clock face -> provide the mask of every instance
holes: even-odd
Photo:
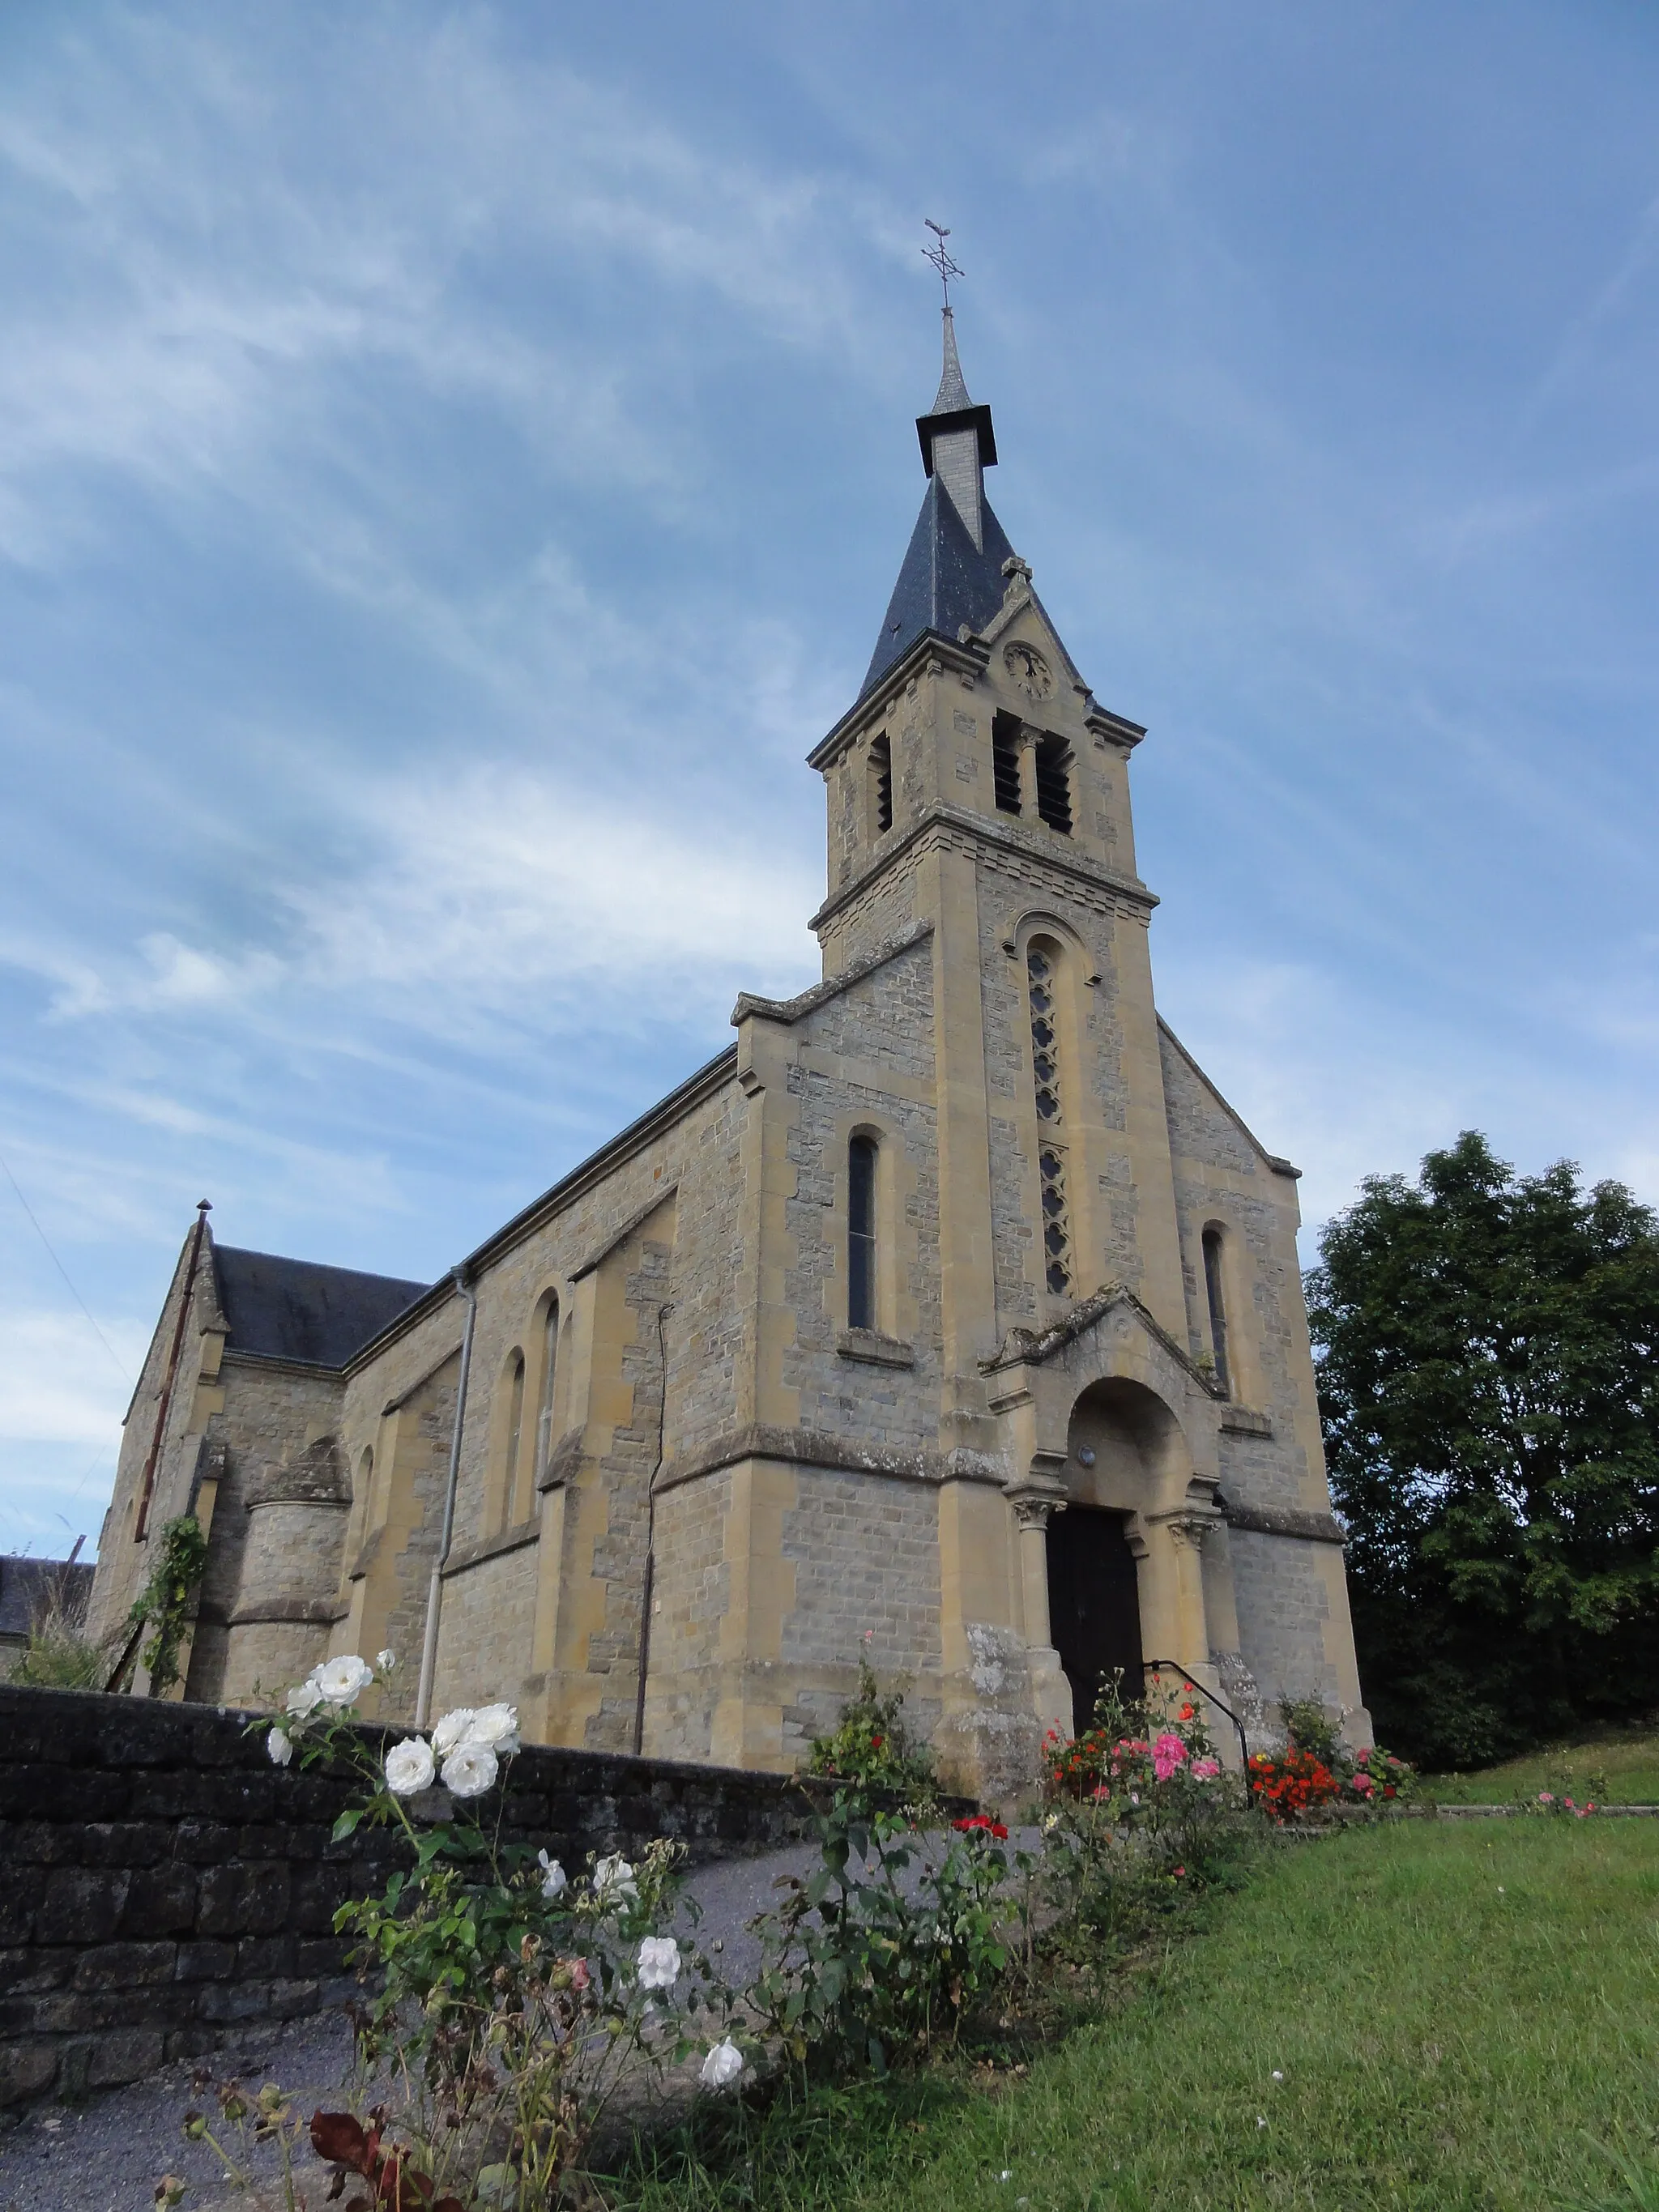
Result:
[[[1047,698],[1054,689],[1054,679],[1046,660],[1035,647],[1025,642],[1016,641],[1006,646],[1004,654],[1005,667],[1016,685],[1033,699]]]

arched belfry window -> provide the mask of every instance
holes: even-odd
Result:
[[[536,1435],[535,1468],[538,1479],[545,1474],[553,1449],[552,1421],[560,1306],[556,1297],[548,1297],[544,1317],[541,1374]]]
[[[1060,1296],[1070,1292],[1073,1279],[1071,1237],[1067,1203],[1066,1152],[1057,1136],[1063,1122],[1057,998],[1060,951],[1052,939],[1033,939],[1027,951],[1027,973],[1036,1105],[1039,1125],[1038,1159],[1044,1279],[1048,1290]]]
[[[1215,1376],[1224,1392],[1230,1392],[1226,1318],[1223,1272],[1224,1231],[1213,1224],[1204,1231],[1201,1243]]]
[[[876,1212],[878,1147],[875,1139],[860,1133],[851,1139],[848,1149],[848,1327],[873,1330],[877,1325],[877,1231]]]
[[[884,834],[893,824],[892,771],[890,740],[884,732],[871,740],[867,766],[870,833],[872,839]]]

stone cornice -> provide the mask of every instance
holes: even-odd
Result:
[[[828,897],[807,925],[817,932],[931,833],[962,834],[1014,860],[1036,863],[1112,899],[1123,901],[1144,920],[1159,901],[1139,878],[1121,876],[1096,862],[1056,848],[1063,842],[1055,832],[1052,842],[1024,829],[939,799],[930,803],[921,816],[861,872]]]
[[[1299,1180],[1303,1171],[1281,1157],[1271,1154],[1258,1139],[1160,1014],[1157,1018],[1159,1033],[1180,1055],[1201,1084],[1231,1121],[1272,1173],[1291,1179]]]
[[[693,1453],[684,1462],[670,1462],[655,1486],[659,1493],[750,1459],[769,1459],[817,1468],[939,1485],[951,1480],[966,1480],[1004,1487],[1008,1472],[1000,1461],[989,1455],[958,1449],[945,1453],[919,1448],[909,1452],[868,1445],[824,1432],[755,1423]]]
[[[988,649],[974,642],[950,640],[939,631],[924,630],[903,655],[883,673],[877,684],[860,696],[807,756],[807,764],[821,770],[832,764],[840,751],[864,724],[883,720],[893,712],[912,678],[933,659],[960,674],[976,678],[983,673],[988,660]]]
[[[830,978],[787,1000],[776,1000],[740,992],[731,1018],[734,1026],[750,1016],[787,1025],[830,1001],[906,951],[932,937],[934,928],[933,921],[927,918],[887,939],[837,976]]]
[[[228,1341],[222,1356],[221,1369],[240,1367],[268,1374],[283,1374],[336,1382],[343,1381],[348,1371],[347,1368],[236,1349]]]
[[[655,1188],[653,1195],[626,1218],[623,1224],[589,1253],[579,1264],[571,1269],[569,1279],[574,1284],[596,1270],[610,1255],[617,1249],[664,1205],[678,1194],[678,1181]]]
[[[454,1545],[441,1572],[446,1581],[489,1560],[538,1543],[540,1534],[539,1516],[465,1545]]]
[[[1130,1309],[1151,1336],[1181,1365],[1206,1397],[1225,1402],[1216,1382],[1197,1365],[1189,1352],[1158,1322],[1133,1292],[1121,1282],[1105,1285],[1079,1304],[1064,1318],[1040,1333],[1019,1327],[1010,1329],[995,1355],[978,1362],[981,1372],[989,1376],[1022,1366],[1043,1364],[1097,1324],[1113,1310],[1121,1304]]]
[[[1345,1547],[1346,1534],[1332,1513],[1287,1508],[1257,1508],[1237,1504],[1218,1492],[1217,1503],[1229,1528],[1239,1530]]]

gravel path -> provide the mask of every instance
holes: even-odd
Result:
[[[154,2212],[154,2186],[163,2172],[175,2172],[191,2185],[184,2212],[218,2212],[218,2207],[248,2204],[226,2192],[222,2166],[207,2146],[182,2140],[179,2123],[193,2102],[191,2079],[198,2063],[212,2067],[217,2079],[234,2077],[253,2088],[273,2080],[295,2096],[296,2109],[305,2112],[333,2101],[350,2061],[350,2035],[343,2016],[336,2014],[265,2028],[245,2024],[206,2060],[179,2062],[131,2085],[95,2096],[81,2106],[42,2108],[0,2138],[0,2212]],[[694,1939],[714,1956],[725,1980],[739,1988],[753,1978],[760,1948],[744,1924],[776,1902],[774,1885],[780,1876],[804,1872],[817,1855],[811,1846],[797,1845],[755,1858],[725,1862],[696,1870],[686,1886],[703,1912]],[[321,2211],[328,2170],[307,2157],[313,2212]]]

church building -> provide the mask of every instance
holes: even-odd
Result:
[[[1085,1726],[1102,1680],[1161,1662],[1201,1683],[1262,1736],[1281,1695],[1321,1699],[1365,1741],[1338,1525],[1331,1514],[1297,1248],[1297,1170],[1263,1147],[1157,1014],[1148,947],[1154,896],[1136,872],[1128,767],[1144,730],[1095,701],[985,496],[996,449],[990,409],[969,398],[947,306],[939,392],[917,425],[927,489],[861,692],[809,757],[826,790],[828,890],[815,917],[823,981],[789,1000],[738,994],[732,1044],[428,1285],[221,1245],[200,1213],[185,1242],[131,1407],[97,1568],[89,1626],[115,1643],[169,1519],[192,1510],[209,1534],[209,1562],[179,1695],[225,1705],[268,1705],[327,1654],[395,1650],[400,1663],[381,1717],[418,1723],[456,1705],[513,1700],[528,1740],[787,1771],[832,1724],[867,1652],[961,1790],[995,1798],[1030,1781],[1045,1730]]]

